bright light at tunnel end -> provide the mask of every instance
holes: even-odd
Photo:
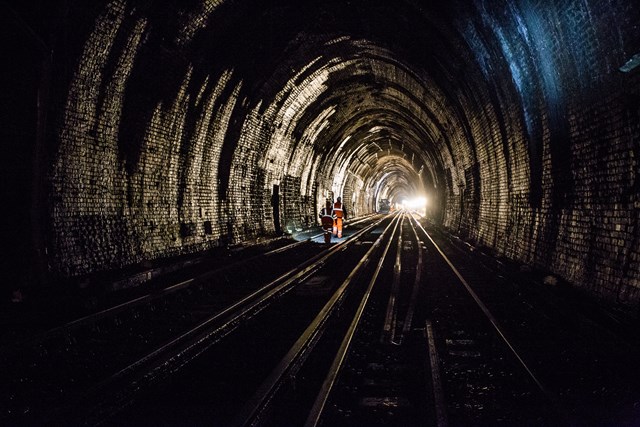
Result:
[[[427,203],[427,197],[417,197],[410,199],[403,199],[401,203],[403,208],[407,210],[413,210],[422,211],[426,209]]]

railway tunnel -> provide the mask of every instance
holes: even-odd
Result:
[[[636,325],[640,304],[640,33],[640,4],[626,0],[537,1],[533,0],[421,2],[372,0],[310,1],[198,0],[166,2],[127,0],[85,2],[56,0],[0,3],[5,61],[2,75],[4,239],[2,298],[4,324],[14,330],[60,317],[61,307],[79,305],[82,310],[207,258],[230,263],[238,251],[276,240],[295,238],[301,232],[318,226],[318,213],[326,200],[341,197],[353,221],[376,214],[383,200],[400,209],[404,200],[424,199],[423,214],[430,224],[475,249],[543,280]]]

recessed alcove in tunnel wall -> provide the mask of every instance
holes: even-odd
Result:
[[[56,1],[4,7],[14,18],[4,30],[11,34],[6,43],[24,43],[25,50],[12,49],[17,61],[5,68],[22,85],[7,91],[17,112],[28,116],[5,129],[8,146],[22,160],[19,168],[6,159],[8,199],[15,208],[9,219],[8,240],[20,242],[4,265],[14,279],[3,291],[16,287],[74,286],[97,275],[275,235],[282,230],[315,225],[318,211],[327,196],[342,196],[352,216],[374,213],[379,199],[399,200],[420,195],[428,196],[430,220],[496,255],[555,274],[574,286],[607,301],[636,311],[640,300],[640,90],[638,69],[622,66],[640,50],[637,24],[640,13],[638,2],[585,0],[541,2],[527,0],[420,3],[382,0],[266,2],[257,0],[166,2],[115,0],[94,2]]]

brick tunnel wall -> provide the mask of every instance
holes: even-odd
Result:
[[[55,160],[50,176],[52,190],[50,198],[52,271],[66,277],[74,277],[131,266],[141,262],[196,252],[244,240],[274,230],[274,225],[266,222],[263,202],[265,171],[256,165],[260,147],[267,147],[269,130],[239,102],[242,81],[228,68],[217,74],[200,70],[178,52],[168,52],[181,42],[162,47],[148,41],[155,36],[144,12],[130,7],[126,1],[114,1],[107,5],[83,43],[83,50],[72,77],[61,123]],[[238,140],[232,145],[224,143],[231,138]],[[148,75],[152,69],[159,75]]]
[[[312,134],[299,137],[301,149],[293,153],[290,139],[297,119],[294,108],[323,90],[302,73],[295,83],[282,76],[281,91],[264,105],[256,98],[270,91],[249,80],[230,53],[215,64],[193,61],[188,48],[221,2],[207,2],[172,19],[158,19],[140,3],[117,0],[89,5],[74,4],[63,41],[65,55],[54,64],[61,77],[54,82],[51,144],[46,169],[48,211],[43,219],[46,237],[48,272],[61,277],[79,277],[182,254],[189,254],[275,232],[276,213],[282,228],[315,220],[317,205],[332,182],[314,182],[307,164],[316,172]],[[461,36],[456,45],[468,65],[452,72],[463,88],[450,98],[425,101],[446,126],[435,143],[444,167],[439,186],[444,225],[456,233],[509,258],[546,269],[605,300],[636,308],[640,299],[640,167],[640,77],[637,70],[625,74],[617,68],[640,49],[637,34],[638,7],[629,2],[570,1],[554,7],[543,2],[514,0],[492,15],[492,2],[480,1],[458,11],[457,30]],[[343,186],[345,203],[354,203],[362,215],[373,207],[352,176]],[[279,213],[272,210],[274,183],[287,204]],[[445,117],[453,96],[462,114]]]
[[[477,2],[473,16],[465,15],[460,27],[480,66],[476,78],[489,80],[490,85],[474,87],[474,95],[480,102],[468,98],[462,101],[469,117],[468,128],[473,145],[459,143],[452,161],[459,175],[451,177],[445,225],[465,238],[494,252],[553,273],[592,295],[637,312],[640,295],[640,195],[639,190],[640,120],[640,77],[638,73],[625,73],[617,69],[639,49],[637,27],[631,24],[639,11],[626,3],[566,2],[557,7],[544,2],[513,2],[505,13],[489,15],[489,2]],[[454,143],[465,139],[453,136]]]
[[[162,28],[170,19],[157,21],[147,11],[123,0],[108,3],[85,33],[73,33],[82,51],[66,65],[73,69],[57,132],[50,179],[50,272],[60,277],[75,278],[120,269],[155,260],[197,253],[220,246],[275,234],[279,230],[293,232],[316,223],[315,179],[308,171],[313,147],[306,135],[293,156],[291,136],[297,120],[295,113],[306,100],[324,89],[315,83],[313,75],[291,81],[266,82],[261,92],[273,92],[272,85],[282,84],[274,98],[263,101],[248,98],[243,76],[233,70],[235,64],[223,62],[207,68],[188,56],[193,53],[183,47],[201,23],[197,16],[189,16],[183,28]],[[218,5],[211,3],[201,13],[204,18]]]

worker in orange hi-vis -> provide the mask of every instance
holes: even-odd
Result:
[[[324,243],[330,243],[332,231],[332,227],[334,222],[334,216],[332,211],[332,207],[330,199],[326,199],[325,207],[321,209],[320,214],[319,214],[323,230],[324,230]]]
[[[335,219],[334,218],[333,234],[339,238],[343,238],[342,237],[343,220],[347,220],[347,213],[346,209],[342,203],[339,196],[333,206],[333,212]]]

